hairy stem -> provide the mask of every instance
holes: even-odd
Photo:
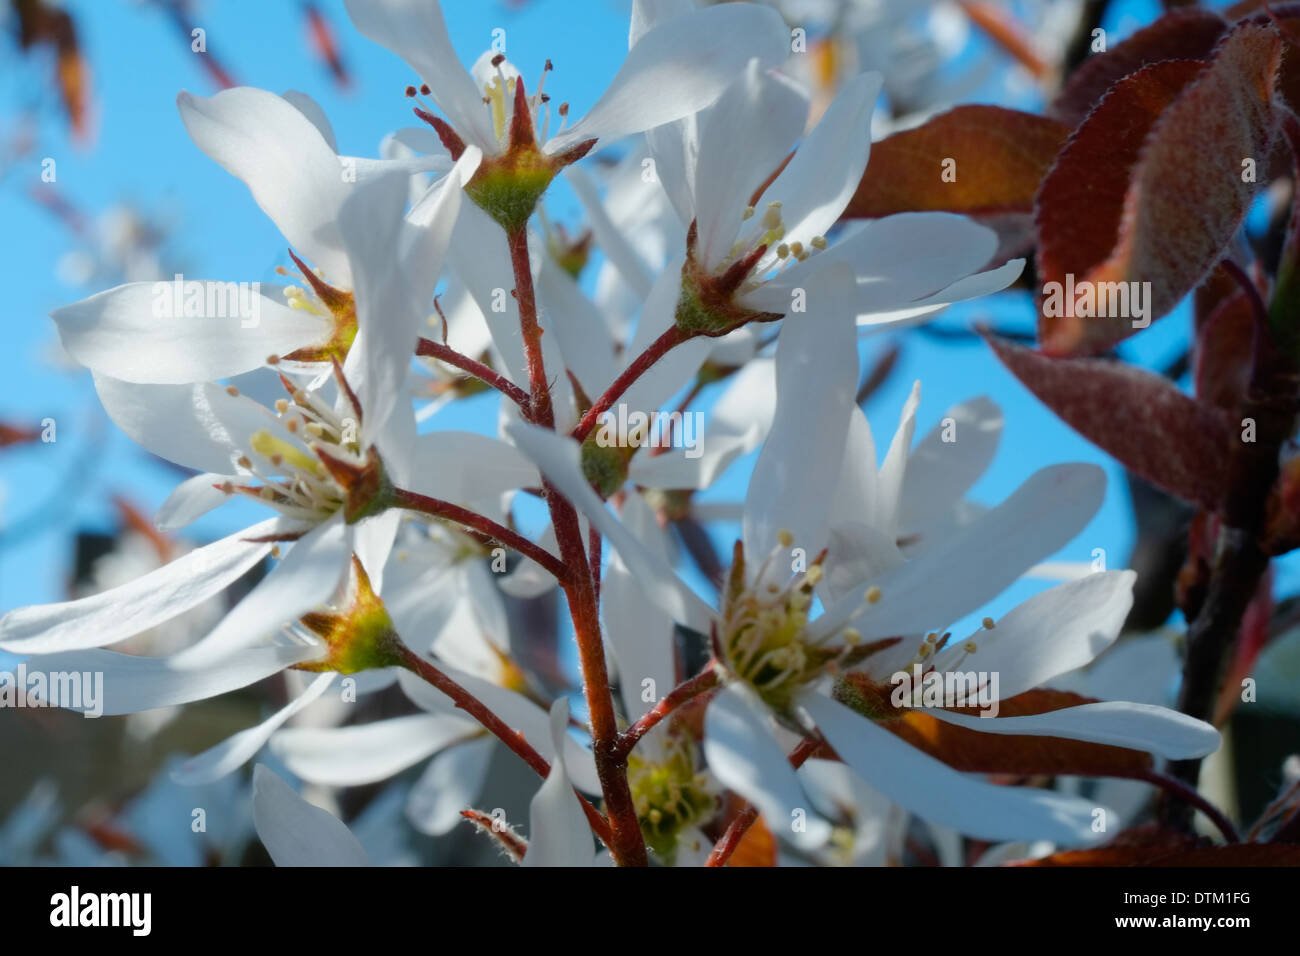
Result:
[[[530,399],[528,394],[504,376],[482,363],[477,361],[450,347],[423,337],[418,340],[416,354],[425,357],[430,357],[459,369],[502,393],[513,401],[523,410],[525,415],[529,414]]]
[[[572,571],[561,579],[572,619],[583,680],[583,690],[590,717],[594,757],[611,831],[609,846],[614,861],[621,866],[648,866],[648,856],[627,778],[627,760],[617,750],[619,734],[600,627],[596,589],[576,509],[547,481],[543,486],[563,564]],[[532,283],[526,228],[507,233],[519,305],[521,330],[530,375],[532,420],[543,427],[554,428],[554,413],[542,354],[541,335]]]
[[[644,373],[673,348],[692,337],[674,325],[659,336],[622,372],[586,413],[573,431],[572,436],[579,441],[583,441],[595,426],[601,415],[610,409],[613,405]]]
[[[625,756],[631,752],[642,737],[655,726],[681,706],[702,694],[718,686],[719,678],[715,661],[710,661],[700,673],[677,686],[641,717],[623,734],[620,740],[619,749]]]
[[[454,522],[480,533],[490,542],[495,542],[515,550],[536,562],[561,581],[569,576],[569,570],[552,554],[516,532],[478,513],[442,500],[403,489],[394,489],[393,496],[397,507]]]

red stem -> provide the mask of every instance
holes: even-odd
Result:
[[[590,718],[595,762],[612,834],[608,845],[615,863],[621,866],[648,866],[648,855],[628,783],[626,758],[617,752],[619,734],[601,634],[595,586],[576,510],[549,482],[542,483],[563,563],[573,571],[559,578],[569,606],[583,679],[583,690]],[[524,227],[507,233],[519,305],[521,332],[530,374],[532,420],[543,427],[554,429],[554,416],[542,353],[541,330],[537,317],[526,231]]]
[[[450,347],[423,337],[418,340],[416,355],[431,357],[461,370],[473,377],[494,388],[516,403],[527,416],[529,408],[529,395],[504,376],[482,363],[477,361]]]
[[[532,559],[561,581],[569,577],[569,568],[552,554],[516,532],[482,515],[451,503],[404,489],[394,489],[393,496],[398,507],[455,522],[481,533],[493,540],[511,548]]]
[[[541,777],[546,778],[550,771],[550,764],[522,735],[509,726],[475,696],[438,668],[402,643],[398,652],[404,666],[451,699],[459,709],[464,710],[531,767]],[[608,821],[587,799],[574,790],[593,829],[603,842],[610,846],[611,836]]]
[[[680,684],[659,701],[656,705],[634,722],[620,738],[620,750],[625,756],[630,753],[644,735],[679,707],[700,695],[716,687],[720,683],[715,661],[711,660],[700,673]]]
[[[692,337],[674,325],[659,336],[622,372],[586,413],[572,432],[572,436],[579,441],[583,441],[595,426],[599,417],[615,403],[637,379],[673,348]]]

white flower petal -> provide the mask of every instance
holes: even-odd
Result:
[[[587,140],[598,139],[602,147],[621,137],[676,120],[712,103],[754,56],[767,68],[781,63],[789,56],[789,33],[779,15],[769,7],[726,4],[662,22],[640,37],[600,99],[582,119],[546,143],[543,150],[551,156]]]
[[[406,818],[417,831],[428,835],[439,836],[452,831],[462,820],[461,811],[470,807],[477,798],[485,781],[495,747],[493,739],[485,735],[447,748],[435,755],[410,791],[406,808]]]
[[[208,699],[241,688],[279,673],[293,664],[312,659],[321,653],[322,645],[291,645],[253,648],[209,666],[193,667],[180,665],[176,656],[161,658],[139,656],[98,649],[81,650],[33,657],[26,662],[29,672],[103,674],[102,716],[115,716]],[[68,708],[81,711],[95,710],[83,699],[83,706]]]
[[[699,159],[695,175],[695,213],[698,226],[698,258],[708,272],[718,269],[730,252],[740,230],[742,215],[752,195],[785,160],[804,128],[808,107],[807,95],[778,73],[766,73],[757,60],[751,60],[740,78],[728,88],[709,111],[700,131]]]
[[[260,724],[235,734],[213,747],[188,759],[171,773],[171,779],[177,783],[192,786],[210,783],[223,777],[237,769],[254,756],[284,723],[322,695],[338,675],[330,672],[318,675],[306,690]]]
[[[176,487],[160,507],[154,517],[154,524],[161,531],[169,531],[184,527],[230,500],[227,494],[220,487],[224,482],[237,480],[237,476],[211,473],[203,473],[186,480]]]
[[[808,312],[788,317],[781,328],[776,357],[777,401],[775,419],[757,463],[746,496],[743,535],[747,559],[760,563],[777,543],[780,531],[790,531],[796,544],[810,556],[818,554],[825,540],[827,509],[839,475],[847,430],[857,391],[858,361],[855,330],[848,316],[852,314],[853,276],[848,267],[839,263],[818,276],[815,288],[808,289]]]
[[[1024,482],[1008,499],[922,554],[834,603],[815,623],[818,628],[835,629],[851,620],[867,639],[941,629],[976,610],[1010,586],[1027,568],[1060,549],[1084,528],[1102,502],[1106,474],[1095,465],[1054,465],[1040,470]],[[867,585],[881,587],[881,600],[858,615],[859,603]]]
[[[606,623],[605,633],[617,663],[622,695],[628,719],[636,720],[675,685],[674,625],[672,619],[651,601],[617,552],[612,555],[602,578],[601,593],[602,612]],[[639,494],[628,494],[623,507],[622,520],[630,532],[644,542],[650,551],[667,560],[667,542],[651,510]],[[651,701],[643,700],[643,680],[654,682]]]
[[[561,761],[554,761],[546,779],[530,803],[529,845],[522,864],[526,867],[584,867],[592,865],[595,851],[590,827]],[[554,749],[559,752],[564,746],[569,711],[567,699],[559,698],[551,707],[550,726]]]
[[[133,383],[180,384],[226,378],[263,366],[268,356],[279,355],[328,340],[331,330],[327,320],[303,310],[295,310],[249,285],[205,280],[185,280],[182,286],[170,281],[128,283],[51,312],[64,347],[74,359],[94,371]],[[186,315],[183,306],[192,296],[205,313],[211,304],[214,314]],[[164,316],[155,314],[161,306],[167,310]]]
[[[728,685],[709,702],[706,712],[704,750],[710,770],[718,780],[753,804],[763,814],[771,832],[799,846],[811,849],[823,845],[831,833],[828,822],[815,814],[794,770],[766,726],[768,719],[762,705],[744,685],[733,683]],[[803,828],[792,826],[797,821],[803,821]]]
[[[431,97],[461,137],[485,148],[496,143],[495,135],[482,102],[483,91],[477,89],[470,75],[461,64],[453,47],[437,0],[345,0],[345,6],[352,21],[360,33],[397,54],[421,76],[431,89]]]
[[[200,666],[211,663],[259,641],[328,599],[335,590],[347,566],[351,552],[352,528],[344,524],[341,514],[336,514],[292,544],[278,563],[226,616],[217,627],[197,643],[176,655],[176,661],[187,666]]]
[[[799,702],[840,757],[872,787],[929,823],[950,827],[972,837],[992,841],[1047,839],[1065,845],[1095,842],[1105,835],[1092,832],[1093,803],[1044,790],[997,786],[957,772],[833,700],[813,690],[800,696]]]
[[[369,866],[370,862],[361,844],[342,821],[325,811],[308,803],[296,793],[279,777],[260,763],[254,770],[253,791],[253,815],[257,833],[275,864],[282,867],[305,866]]]
[[[280,731],[271,738],[271,749],[294,775],[306,781],[331,786],[355,786],[385,780],[460,740],[480,733],[477,723],[455,716],[416,714],[339,728],[292,728]]]
[[[1064,738],[1145,751],[1166,759],[1177,760],[1203,757],[1217,750],[1221,740],[1220,734],[1212,725],[1170,709],[1148,704],[1116,701],[1080,705],[1038,714],[1015,717],[981,717],[934,708],[925,711],[938,719],[979,732]]]
[[[182,91],[177,100],[183,122],[195,143],[209,156],[246,183],[261,208],[275,223],[286,240],[315,266],[324,270],[330,282],[349,287],[352,277],[343,251],[336,219],[339,208],[348,192],[339,158],[310,119],[289,102],[268,91],[238,86],[205,99]]]
[[[999,694],[1005,699],[1034,688],[1066,672],[1085,665],[1113,643],[1131,607],[1134,571],[1100,572],[1050,588],[1022,602],[995,623],[993,630],[982,630],[973,636],[979,651],[966,665],[999,674]],[[965,654],[959,642],[936,655],[935,666],[941,670],[956,666],[957,654]]]
[[[549,761],[554,762],[555,753],[546,712],[534,703],[519,694],[488,681],[444,665],[441,669],[484,704],[508,725],[521,733],[531,746]],[[579,789],[589,793],[599,793],[601,789],[596,773],[592,753],[566,734],[564,740],[564,761],[567,773]],[[434,713],[463,715],[446,696],[409,671],[401,671],[398,679],[403,691],[419,706]]]
[[[271,544],[246,539],[276,533],[284,526],[280,519],[274,519],[188,552],[144,576],[104,592],[73,601],[15,609],[0,618],[0,649],[17,654],[42,654],[105,646],[127,639],[179,615],[218,594],[261,560],[271,550]]]
[[[940,421],[912,451],[907,461],[906,477],[899,500],[899,524],[901,529],[912,530],[926,525],[936,514],[955,507],[991,463],[1002,434],[1003,416],[1000,407],[982,395],[949,409]],[[952,424],[952,441],[944,441],[948,419]]]

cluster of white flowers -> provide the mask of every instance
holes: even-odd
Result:
[[[421,81],[408,92],[426,126],[395,130],[376,158],[340,156],[323,110],[306,96],[243,88],[177,101],[195,144],[244,183],[289,244],[301,284],[259,291],[257,323],[235,316],[157,317],[153,283],[124,284],[54,313],[65,349],[93,372],[102,405],[121,429],[150,452],[195,471],[160,508],[158,526],[176,529],[238,497],[270,508],[269,518],[106,591],[62,604],[22,608],[0,619],[0,649],[29,657],[28,668],[105,674],[105,714],[124,714],[211,698],[290,669],[316,674],[284,708],[175,770],[179,781],[212,785],[267,748],[302,781],[337,787],[381,781],[428,760],[406,803],[409,822],[425,833],[447,833],[478,800],[492,752],[503,743],[544,775],[523,837],[485,827],[523,865],[720,861],[735,847],[745,815],[722,818],[728,790],[758,812],[792,860],[893,861],[908,817],[985,841],[1079,845],[1099,840],[1095,801],[1034,786],[1004,786],[949,766],[893,727],[910,710],[890,698],[895,672],[945,676],[976,666],[1008,701],[1086,665],[1114,641],[1132,602],[1132,572],[1100,571],[1049,588],[964,640],[949,631],[1079,534],[1102,503],[1103,473],[1089,464],[1043,468],[992,509],[964,498],[993,456],[1003,419],[991,402],[977,398],[947,412],[961,438],[913,440],[918,384],[882,461],[857,401],[859,337],[1007,287],[1022,270],[1019,259],[993,267],[995,233],[961,216],[922,212],[848,224],[839,221],[867,166],[880,74],[853,77],[809,128],[810,100],[790,64],[790,30],[772,8],[748,3],[694,9],[690,0],[636,0],[625,63],[585,117],[573,120],[549,92],[564,75],[529,77],[489,50],[467,71],[457,61],[436,0],[347,0],[355,28],[405,59]],[[971,716],[990,688],[981,684],[926,714],[972,732],[1066,738],[1182,760],[1217,748],[1214,728],[1153,704],[1097,700],[1015,716]],[[257,830],[276,862],[364,863],[368,857],[349,830],[259,767],[252,791]],[[503,602],[559,589],[571,614],[586,698],[581,736],[570,732],[569,702],[527,669]],[[595,421],[616,405],[648,414],[723,378],[698,450],[595,442]],[[742,532],[716,596],[705,596],[676,573],[668,519],[741,521]],[[112,649],[207,602],[268,557],[274,566],[228,614],[190,645],[160,658]],[[343,676],[364,695],[398,684],[413,706],[408,716],[349,726],[286,726]],[[419,429],[447,401],[487,387],[501,393],[497,434]],[[591,240],[575,243],[539,213],[538,201],[562,175],[586,208]],[[695,501],[738,457],[761,447],[742,507]],[[532,539],[515,529],[518,497],[541,497],[552,523]],[[705,667],[685,674],[677,644],[684,629]],[[617,143],[624,153],[598,173],[583,157]],[[602,255],[596,277],[576,278],[593,245]]]

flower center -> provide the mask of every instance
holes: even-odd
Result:
[[[696,747],[686,735],[674,734],[665,737],[657,755],[650,759],[635,750],[628,760],[628,783],[646,844],[665,862],[672,865],[682,831],[706,821],[716,813],[718,805],[717,796],[710,787],[707,775],[696,770]]]
[[[725,665],[733,676],[748,683],[777,714],[789,714],[796,691],[825,672],[831,664],[855,662],[861,635],[849,627],[834,634],[811,636],[809,626],[815,586],[823,574],[824,551],[804,570],[795,571],[783,586],[771,583],[770,569],[787,555],[794,540],[787,531],[781,533],[779,542],[753,577],[755,583],[746,585],[743,549],[738,541],[724,604],[719,642]],[[830,638],[838,636],[842,643],[832,644]]]
[[[344,476],[350,469],[361,475],[372,465],[371,454],[363,453],[360,445],[358,420],[338,414],[319,397],[282,379],[293,398],[277,400],[275,407],[276,414],[291,438],[287,439],[267,429],[260,429],[248,437],[248,450],[238,460],[238,465],[261,483],[237,484],[228,481],[219,487],[228,494],[241,494],[258,499],[288,517],[317,521],[324,519],[348,504],[350,487]],[[235,397],[239,394],[233,385],[226,390]]]

